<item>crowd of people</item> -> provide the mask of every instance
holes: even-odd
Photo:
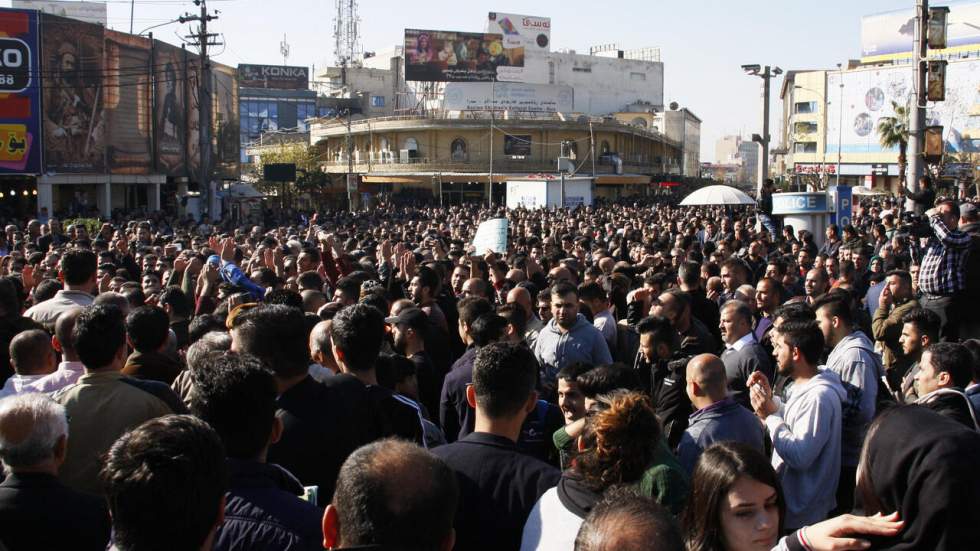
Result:
[[[267,227],[154,218],[63,227],[55,218],[10,224],[0,235],[0,411],[0,549],[233,550],[367,549],[430,550],[683,550],[978,549],[980,434],[980,315],[972,302],[980,288],[980,221],[975,203],[919,194],[913,199],[930,203],[906,210],[900,199],[875,199],[856,204],[852,224],[828,227],[824,239],[772,217],[769,184],[758,208],[680,207],[658,198],[561,210],[488,209],[477,205],[403,208],[383,204],[365,213],[325,212]],[[480,221],[508,219],[507,250],[475,250],[471,244]]]

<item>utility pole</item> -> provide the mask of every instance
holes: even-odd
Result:
[[[353,190],[356,189],[355,183],[356,183],[353,164],[353,141],[351,131],[351,109],[348,104],[347,113],[347,122],[346,145],[348,165],[346,184],[349,204],[349,212],[355,212],[353,198]]]
[[[496,78],[493,74],[491,77],[491,100],[489,148],[489,174],[488,197],[488,208],[493,209],[493,140],[494,128],[495,106],[495,82]]]
[[[842,70],[842,64],[837,64],[839,75],[840,102],[838,111],[839,113],[837,147],[837,160],[835,178],[836,178],[835,185],[840,186],[842,140],[843,122],[844,98],[844,84]],[[825,150],[823,154],[827,154]]]
[[[206,0],[194,0],[195,5],[200,6],[200,15],[194,15],[186,14],[178,19],[182,23],[196,21],[200,23],[196,33],[185,37],[196,42],[200,52],[200,65],[198,89],[199,127],[199,151],[200,157],[199,178],[199,187],[203,204],[203,214],[210,216],[211,212],[211,145],[212,116],[211,109],[211,71],[210,60],[208,56],[208,47],[222,45],[216,41],[217,33],[208,33],[207,22],[218,19],[218,15],[211,15],[207,14]]]
[[[770,95],[770,82],[772,78],[782,74],[782,68],[756,65],[743,65],[742,69],[749,74],[763,79],[763,128],[762,135],[754,134],[751,139],[761,145],[761,155],[758,166],[757,197],[761,195],[762,184],[769,175],[769,146],[770,142],[769,127]]]
[[[926,84],[927,76],[927,33],[929,13],[928,0],[916,0],[916,12],[914,54],[915,105],[909,117],[908,164],[906,187],[914,192],[919,191],[919,179],[923,174],[924,170],[923,152],[927,94]]]

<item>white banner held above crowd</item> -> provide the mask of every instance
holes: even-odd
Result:
[[[507,218],[497,218],[480,223],[473,241],[473,245],[476,254],[481,255],[490,250],[496,253],[507,254],[508,222]]]

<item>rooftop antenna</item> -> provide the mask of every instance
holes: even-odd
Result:
[[[286,39],[286,35],[284,33],[283,39],[280,43],[280,52],[283,57],[283,66],[287,65],[287,61],[290,51],[290,47]]]

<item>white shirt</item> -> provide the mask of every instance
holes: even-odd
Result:
[[[76,307],[84,307],[89,306],[94,302],[94,297],[86,292],[73,290],[60,290],[50,299],[42,302],[33,306],[24,313],[24,316],[29,318],[45,326],[53,326],[58,317],[64,312]]]
[[[55,372],[49,374],[26,376],[16,374],[10,377],[0,391],[0,398],[30,392],[46,393],[51,394],[65,387],[75,383],[84,373],[84,365],[80,362],[61,362]]]
[[[731,349],[737,352],[749,344],[756,341],[753,333],[750,330],[749,332],[733,344],[729,345],[726,344],[726,348]]]

